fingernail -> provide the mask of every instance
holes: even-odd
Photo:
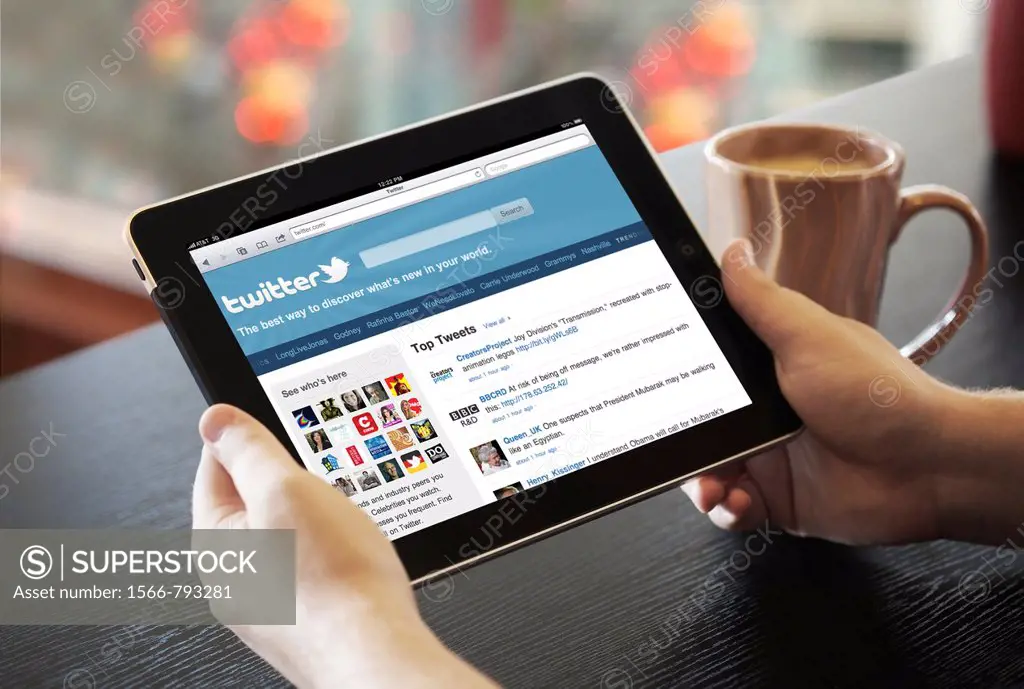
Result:
[[[235,423],[236,417],[234,409],[227,405],[215,405],[207,410],[203,415],[199,424],[199,432],[205,443],[213,445],[218,442],[227,428]]]

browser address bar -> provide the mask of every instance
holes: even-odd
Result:
[[[485,175],[480,167],[460,173],[374,201],[289,228],[295,239],[341,228],[396,209],[422,201],[435,196],[442,195],[483,180]]]

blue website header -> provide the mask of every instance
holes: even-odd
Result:
[[[316,333],[329,331],[347,322],[378,322],[380,333],[398,325],[374,315],[409,310],[409,304],[433,300],[431,314],[494,292],[458,295],[487,274],[498,274],[509,267],[637,225],[641,219],[596,145],[492,179],[203,274],[230,327],[258,373],[295,362],[295,358],[270,362],[269,352],[293,349]],[[643,224],[627,244],[651,238]],[[536,279],[539,269],[518,277]],[[309,357],[323,352],[314,346]],[[335,337],[329,348],[342,345]]]
[[[330,327],[249,355],[248,359],[257,376],[382,333],[505,291],[527,283],[583,264],[653,239],[646,226],[641,222],[603,235],[547,253],[487,274],[478,276],[468,282],[412,299],[379,311],[342,322]]]

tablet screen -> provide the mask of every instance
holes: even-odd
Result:
[[[577,120],[500,148],[390,178],[321,209],[195,249],[191,255],[306,466],[359,504],[392,540],[751,404],[749,397],[585,125]],[[276,172],[249,202],[262,209],[287,188],[290,174],[315,174],[314,164]]]

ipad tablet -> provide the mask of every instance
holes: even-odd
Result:
[[[766,448],[795,434],[801,424],[779,391],[770,354],[727,305],[717,268],[628,112],[600,78],[582,74],[345,147],[321,152],[314,136],[299,147],[295,162],[139,210],[125,232],[142,276],[207,400],[239,405],[270,427],[303,465],[361,506],[393,541],[413,581],[421,583],[677,485],[690,475]]]

